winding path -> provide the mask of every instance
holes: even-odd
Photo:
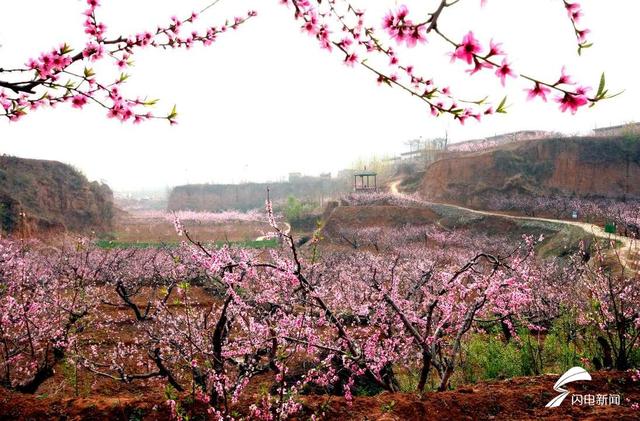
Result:
[[[285,230],[284,228],[283,232],[286,236],[287,235],[289,234],[291,230],[291,226],[289,223],[285,222],[283,222],[283,225],[285,226]],[[273,237],[272,236],[265,236],[260,236],[255,239],[255,241],[263,241]]]
[[[497,212],[477,210],[447,203],[433,202],[425,201],[425,203],[456,209],[475,214],[518,220],[529,220],[546,222],[569,226],[579,227],[586,232],[591,234],[597,238],[618,241],[622,244],[619,255],[624,264],[628,268],[635,268],[639,266],[640,261],[636,255],[638,251],[638,240],[615,234],[608,233],[600,226],[588,223],[576,221],[534,217],[509,215]],[[405,195],[398,190],[401,180],[396,180],[390,184],[389,189],[392,194],[400,196]]]

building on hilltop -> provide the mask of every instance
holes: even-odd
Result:
[[[593,130],[595,136],[599,137],[620,136],[636,134],[640,134],[640,122],[634,122],[625,124],[601,128],[597,128]]]
[[[420,138],[407,141],[405,145],[409,146],[409,151],[400,154],[401,160],[411,160],[429,165],[431,163],[436,161],[447,148],[448,139],[446,138],[424,139]]]
[[[538,130],[524,130],[520,131],[508,133],[482,138],[464,141],[448,145],[447,150],[449,152],[470,152],[483,150],[506,144],[534,140],[547,139],[556,136],[560,136],[558,133]]]

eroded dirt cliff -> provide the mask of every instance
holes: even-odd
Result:
[[[470,205],[480,205],[493,193],[511,194],[518,193],[539,196],[597,197],[623,199],[640,198],[640,136],[627,136],[614,138],[569,138],[547,139],[509,145],[496,149],[473,153],[454,155],[435,162],[428,167],[422,182],[421,192],[427,199],[460,203]]]
[[[0,156],[0,222],[2,231],[27,236],[36,234],[69,231],[77,232],[106,231],[111,228],[113,213],[113,193],[107,185],[96,182],[89,182],[84,175],[72,167],[59,162],[18,158],[9,156]]]

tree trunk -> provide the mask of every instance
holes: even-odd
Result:
[[[607,369],[611,369],[613,366],[613,361],[612,357],[611,348],[608,342],[602,336],[598,336],[597,341],[602,349],[603,355],[602,366]]]
[[[447,366],[443,376],[442,375],[441,382],[438,388],[438,392],[442,392],[447,390],[449,381],[453,373],[453,366],[449,365],[450,366]]]
[[[505,339],[505,343],[509,343],[512,337],[512,333],[511,330],[505,320],[507,320],[511,321],[509,317],[500,320],[501,329]]]
[[[431,354],[427,352],[423,352],[422,356],[423,362],[422,368],[421,370],[419,382],[417,388],[418,392],[423,392],[427,382],[430,369],[431,365]]]

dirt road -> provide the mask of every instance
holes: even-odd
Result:
[[[284,230],[282,230],[283,234],[287,235],[289,234],[291,230],[291,226],[289,223],[285,222],[283,223],[284,227]],[[263,241],[267,239],[272,238],[272,236],[260,236],[256,238],[255,241]]]
[[[531,220],[548,222],[558,224],[578,227],[597,238],[606,239],[612,241],[618,241],[623,245],[618,251],[620,258],[627,268],[632,268],[637,267],[640,262],[638,258],[638,240],[627,237],[614,234],[608,233],[600,226],[588,223],[576,221],[534,217],[508,215],[497,212],[477,210],[447,203],[433,202],[424,201],[425,203],[448,207],[476,214],[519,220]],[[401,179],[391,183],[389,187],[391,193],[395,195],[404,195],[398,189]]]

